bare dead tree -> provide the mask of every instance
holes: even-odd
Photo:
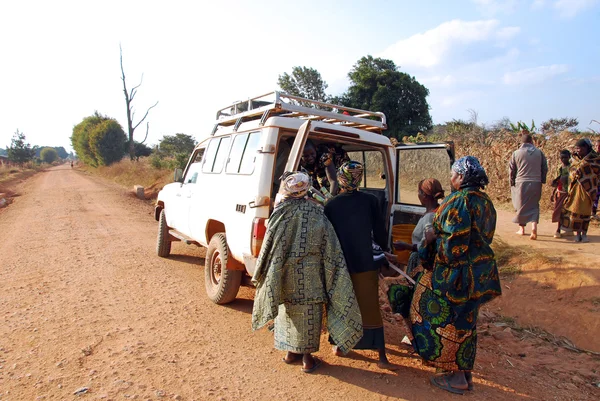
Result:
[[[133,120],[136,112],[133,110],[132,103],[139,87],[142,85],[143,79],[143,73],[139,84],[128,91],[123,65],[122,48],[120,44],[120,63],[122,75],[123,89],[126,101],[128,130],[129,148],[130,159],[135,161],[135,149],[134,138],[133,138],[135,129],[147,118],[149,111],[157,105],[158,101],[147,109],[142,119],[134,125]],[[144,143],[147,138],[149,129],[149,122],[146,123],[146,135],[144,139],[141,143]]]

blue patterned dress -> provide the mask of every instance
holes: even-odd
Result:
[[[420,249],[419,253],[424,267],[429,268],[418,278],[410,308],[410,319],[414,338],[413,345],[426,364],[446,370],[472,370],[475,361],[477,335],[476,328],[479,306],[501,294],[501,289],[495,257],[490,245],[495,231],[496,219],[496,211],[488,195],[475,188],[469,187],[457,191],[446,197],[440,206],[434,218],[433,226],[438,238],[437,242]]]

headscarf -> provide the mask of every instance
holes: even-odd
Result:
[[[489,182],[487,175],[484,169],[477,158],[473,156],[466,156],[459,159],[453,164],[452,169],[455,172],[463,176],[460,188],[473,187],[484,188]]]
[[[311,182],[310,177],[306,173],[302,172],[295,172],[289,173],[284,173],[279,191],[282,196],[282,200],[291,199],[298,199],[302,198],[307,195],[308,190]]]
[[[588,138],[581,138],[583,139],[579,139],[575,144],[575,146],[580,147],[587,147],[591,152],[593,149],[593,145],[590,139]]]
[[[337,174],[337,180],[341,188],[346,191],[351,192],[357,190],[359,185],[362,180],[364,168],[362,164],[356,161],[348,161],[343,164],[339,167]]]
[[[435,200],[439,199],[443,199],[445,195],[441,183],[437,179],[433,178],[428,178],[430,179],[425,179],[419,182],[418,188],[422,193],[431,198]]]

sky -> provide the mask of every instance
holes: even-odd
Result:
[[[0,147],[7,148],[17,128],[32,146],[62,146],[70,152],[72,128],[95,111],[116,119],[126,129],[126,110],[119,59],[119,45],[123,50],[123,61],[128,87],[142,83],[134,100],[134,123],[140,120],[148,107],[159,101],[146,118],[150,125],[147,145],[157,144],[163,136],[185,133],[198,140],[210,134],[217,110],[234,102],[276,90],[278,76],[298,65],[317,69],[328,84],[327,93],[338,96],[350,85],[347,75],[357,61],[367,55],[389,59],[428,88],[430,111],[434,123],[470,118],[474,110],[479,122],[490,125],[504,117],[539,124],[553,117],[578,117],[581,129],[600,129],[591,119],[600,120],[600,0],[453,0],[405,1],[401,0],[341,1],[304,0],[300,1],[157,1],[149,0],[5,1],[0,2]],[[145,123],[136,129],[135,140],[144,139]]]

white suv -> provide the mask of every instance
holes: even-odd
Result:
[[[316,144],[336,145],[344,150],[350,158],[365,164],[365,175],[360,189],[376,196],[389,219],[387,226],[390,238],[409,240],[412,229],[424,211],[418,200],[417,183],[424,178],[436,178],[443,183],[449,183],[450,169],[454,151],[451,143],[401,144],[395,147],[382,132],[387,127],[384,113],[356,109],[304,99],[278,92],[271,93],[225,107],[217,112],[217,120],[209,137],[197,145],[185,169],[175,171],[175,182],[167,185],[159,192],[154,215],[158,223],[157,254],[162,257],[169,257],[172,241],[180,241],[208,248],[205,261],[205,286],[209,298],[218,305],[234,301],[241,284],[249,285],[261,247],[280,177],[284,171],[298,170],[305,143],[309,139]],[[408,254],[399,254],[400,260],[408,258]]]

